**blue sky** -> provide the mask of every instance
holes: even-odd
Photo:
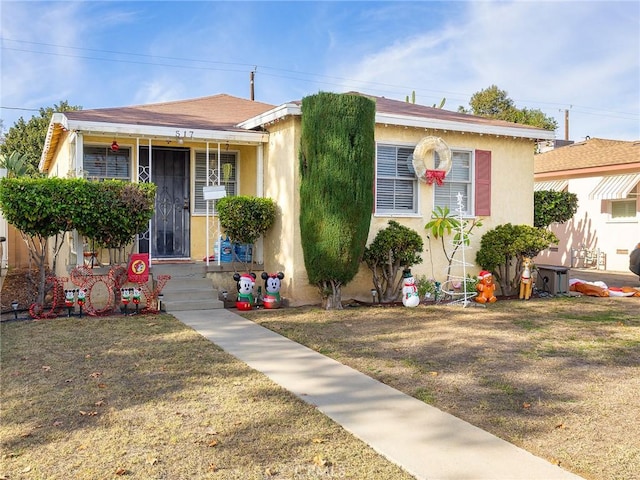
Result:
[[[224,93],[248,99],[250,71],[255,70],[255,100],[277,105],[322,91],[355,91],[402,100],[414,90],[417,104],[434,105],[446,98],[445,109],[456,110],[461,105],[467,107],[472,94],[493,84],[506,91],[518,107],[537,108],[558,120],[557,139],[565,137],[564,112],[569,109],[569,137],[578,142],[587,136],[623,140],[640,140],[640,2],[553,1],[355,2],[331,1],[263,2],[150,2],[45,2],[1,0],[1,117],[5,131],[21,116],[27,121],[37,109],[65,101],[85,109],[124,106],[192,98]]]

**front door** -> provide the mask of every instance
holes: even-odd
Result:
[[[151,182],[157,185],[154,215],[151,222],[150,240],[151,244],[151,254],[153,258],[190,258],[190,228],[189,149],[177,148],[152,147],[151,172]],[[148,158],[148,148],[142,147],[140,153],[140,159]]]

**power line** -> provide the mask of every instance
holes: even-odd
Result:
[[[12,39],[0,37],[1,42],[11,42],[57,48],[108,54],[183,62],[191,62],[203,64],[203,66],[185,65],[170,63],[146,62],[116,58],[97,57],[57,52],[49,52],[8,47],[3,44],[1,48],[6,50],[88,60],[151,66],[197,70],[236,72],[245,72],[245,69],[240,67],[261,68],[261,75],[298,81],[351,89],[364,88],[374,88],[379,92],[387,94],[395,94],[415,90],[425,97],[425,94],[453,96],[465,99],[471,98],[472,94],[419,88],[371,81],[364,81],[315,73],[310,73],[264,65],[258,65],[254,63],[217,61],[179,57],[163,56],[88,48]],[[599,109],[591,107],[576,105],[572,105],[573,111],[591,115],[607,116],[613,118],[628,119],[625,115],[636,119],[640,114]],[[567,106],[563,103],[512,99],[518,102],[531,103],[539,105]],[[0,107],[6,109],[33,111],[39,110],[14,107]],[[239,68],[225,68],[210,66],[206,64]],[[305,77],[319,77],[317,79]]]

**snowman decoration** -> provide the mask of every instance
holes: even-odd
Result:
[[[415,280],[409,269],[403,270],[402,302],[405,307],[414,307],[419,306],[420,300],[417,287],[415,283]]]
[[[265,292],[263,299],[264,308],[269,309],[275,309],[281,307],[281,299],[280,295],[281,281],[285,275],[281,272],[270,274],[263,272],[260,277],[264,280]]]
[[[256,275],[253,273],[246,273],[241,275],[236,272],[233,277],[237,284],[237,289],[238,291],[236,303],[236,308],[239,310],[251,310],[253,302],[254,302],[253,291],[255,284]]]

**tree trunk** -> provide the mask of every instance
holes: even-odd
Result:
[[[329,280],[324,282],[323,283],[323,291],[325,294],[323,301],[325,310],[342,310],[343,308],[341,301],[341,283],[333,280]]]

